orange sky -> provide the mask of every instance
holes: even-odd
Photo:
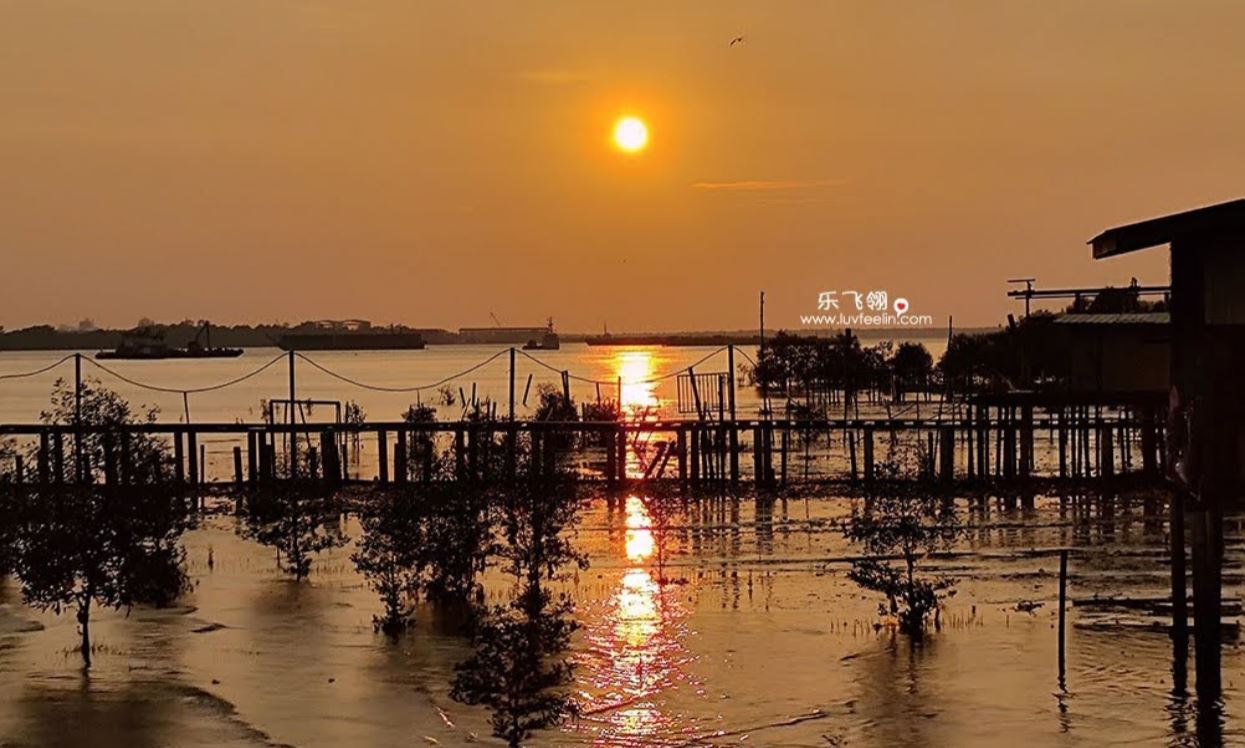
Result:
[[[1035,274],[1043,285],[1166,280],[1166,257],[1159,251],[1093,264],[1083,241],[1108,225],[1245,195],[1245,101],[1234,93],[1245,72],[1239,41],[1245,3],[1141,1],[1043,2],[506,2],[434,3],[417,0],[21,0],[0,0],[0,323],[8,327],[93,317],[102,324],[131,325],[141,316],[235,322],[354,316],[426,326],[488,325],[491,310],[506,324],[539,323],[552,314],[561,330],[734,328],[754,325],[757,290],[767,290],[770,325],[794,327],[822,290],[882,288],[911,300],[912,310],[965,324],[996,324],[1008,310],[1004,278]],[[624,157],[607,143],[613,122],[623,112],[646,118],[652,141],[642,156]]]

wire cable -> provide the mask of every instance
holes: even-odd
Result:
[[[245,381],[263,372],[286,357],[283,353],[256,369],[239,377],[218,384],[194,388],[173,388],[153,385],[132,379],[90,358],[85,359],[98,368],[116,378],[133,386],[153,391],[175,394],[195,394],[223,389]]]
[[[392,387],[377,385],[372,385],[340,374],[324,366],[304,355],[296,352],[295,355],[320,371],[343,382],[368,390],[384,392],[414,392],[437,388],[447,383],[476,371],[508,352],[508,349],[503,349],[486,359],[462,371],[430,384],[402,387]]]
[[[0,380],[16,379],[40,375],[57,367],[73,358],[76,354],[69,354],[54,363],[37,370],[22,373],[6,374],[0,375]]]

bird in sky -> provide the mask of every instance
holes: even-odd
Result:
[[[743,43],[745,39],[744,40],[744,36],[737,36],[731,40],[729,46],[732,47],[738,43]]]

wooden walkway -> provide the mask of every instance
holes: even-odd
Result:
[[[919,464],[915,477],[950,485],[971,481],[1021,482],[1036,479],[1112,479],[1127,473],[1158,479],[1163,468],[1163,425],[1152,418],[1106,417],[1076,408],[1035,417],[1032,408],[970,407],[964,418],[854,418],[803,420],[662,420],[623,422],[456,421],[419,424],[405,422],[262,424],[228,423],[138,424],[115,427],[31,424],[0,424],[0,437],[26,441],[31,447],[0,468],[0,480],[39,484],[66,482],[138,484],[152,482],[260,484],[292,479],[318,479],[332,484],[515,480],[519,474],[540,474],[570,460],[582,479],[612,484],[672,478],[686,484],[752,482],[762,487],[834,480],[865,484],[879,478],[880,453],[902,443],[914,450]],[[135,464],[130,444],[142,434],[166,444],[170,458],[158,466]],[[207,469],[206,443],[225,446],[233,469]]]

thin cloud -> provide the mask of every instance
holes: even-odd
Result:
[[[566,85],[580,83],[589,80],[590,76],[585,73],[571,70],[546,69],[518,72],[518,78],[524,82],[543,85]]]
[[[761,191],[812,189],[840,185],[845,181],[840,179],[769,179],[765,180],[747,180],[718,182],[704,181],[692,183],[692,188],[708,190]]]

